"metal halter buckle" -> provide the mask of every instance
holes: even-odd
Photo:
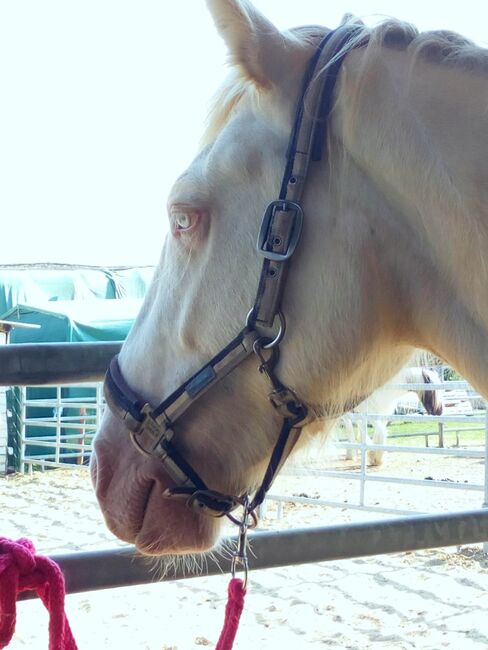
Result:
[[[257,243],[257,251],[267,259],[274,261],[283,261],[287,260],[293,255],[299,240],[301,234],[303,223],[303,212],[301,207],[297,203],[285,199],[272,201],[267,207],[263,216]],[[273,216],[277,211],[294,213],[294,222],[286,250],[281,252],[267,250],[266,248],[268,241],[269,229]]]
[[[283,418],[288,418],[294,420],[298,424],[305,424],[308,414],[308,410],[304,404],[299,399],[293,390],[285,386],[281,388],[274,389],[268,396],[273,406]]]

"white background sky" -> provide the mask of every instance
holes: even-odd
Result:
[[[57,262],[96,264],[156,264],[166,229],[165,201],[171,184],[194,155],[211,95],[224,75],[225,50],[206,11],[204,0],[0,0],[0,263]],[[314,23],[336,27],[344,13],[351,12],[361,16],[388,15],[414,22],[420,29],[445,28],[461,32],[481,44],[487,44],[488,1],[468,0],[461,2],[403,0],[300,0],[299,4],[288,0],[256,0],[255,4],[280,27]]]

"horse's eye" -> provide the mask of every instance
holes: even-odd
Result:
[[[184,212],[178,212],[173,214],[174,223],[177,230],[187,230],[192,227],[193,223],[194,223],[194,219],[191,214]]]
[[[207,212],[194,206],[181,203],[175,203],[169,208],[170,225],[173,236],[177,237],[181,237],[187,241],[196,242],[195,236],[199,235],[203,236],[207,230],[203,226],[207,223]]]

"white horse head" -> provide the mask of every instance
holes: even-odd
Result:
[[[276,373],[314,413],[334,419],[388,380],[404,363],[415,346],[433,350],[465,374],[486,395],[487,328],[485,251],[487,247],[488,166],[486,153],[488,91],[486,53],[450,34],[419,36],[413,28],[395,21],[372,30],[362,29],[370,44],[350,49],[342,66],[322,161],[312,163],[303,202],[305,221],[301,241],[293,258],[282,303],[288,325]],[[199,155],[174,185],[168,201],[170,228],[155,277],[140,314],[120,354],[119,365],[126,383],[149,404],[157,405],[239,333],[254,302],[262,261],[254,245],[264,209],[278,194],[297,98],[306,66],[327,29],[315,27],[280,32],[247,2],[236,0],[206,0],[219,32],[226,42],[234,65],[229,79],[218,96]],[[260,483],[282,420],[269,403],[269,385],[252,355],[191,406],[175,426],[174,446],[211,488],[228,495],[250,493]],[[95,443],[92,472],[102,510],[112,532],[145,552],[157,554],[203,550],[215,543],[220,521],[188,509],[183,501],[162,498],[172,481],[158,460],[141,455],[131,442],[124,424],[107,409]]]

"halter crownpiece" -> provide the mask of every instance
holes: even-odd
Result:
[[[305,72],[287,152],[287,158],[278,200],[272,201],[265,210],[257,242],[258,251],[264,258],[255,302],[248,315],[245,326],[234,339],[197,372],[154,408],[132,390],[122,376],[117,357],[112,358],[104,383],[105,397],[110,410],[124,422],[137,449],[142,453],[160,460],[175,486],[166,490],[163,497],[183,497],[189,506],[209,515],[217,517],[226,516],[240,527],[242,544],[245,548],[247,528],[255,522],[255,510],[263,501],[276,475],[293,448],[309,418],[307,406],[293,391],[279,380],[274,371],[279,359],[279,345],[285,336],[286,322],[281,306],[289,261],[297,248],[304,220],[301,201],[311,160],[320,160],[336,82],[341,65],[347,52],[345,46],[351,42],[355,48],[364,45],[365,41],[353,42],[359,31],[357,26],[345,25],[329,33],[321,40]],[[261,484],[251,499],[248,495],[226,495],[208,488],[198,473],[180,454],[174,443],[174,425],[198,399],[252,354],[259,358],[259,371],[267,377],[271,386],[269,400],[284,420]],[[236,518],[232,513],[238,506],[243,508],[242,518]],[[278,318],[279,332],[272,336],[269,332]],[[312,83],[313,76],[323,68],[325,72]],[[305,108],[305,99],[313,106],[313,113]],[[245,563],[245,554],[234,557]]]

